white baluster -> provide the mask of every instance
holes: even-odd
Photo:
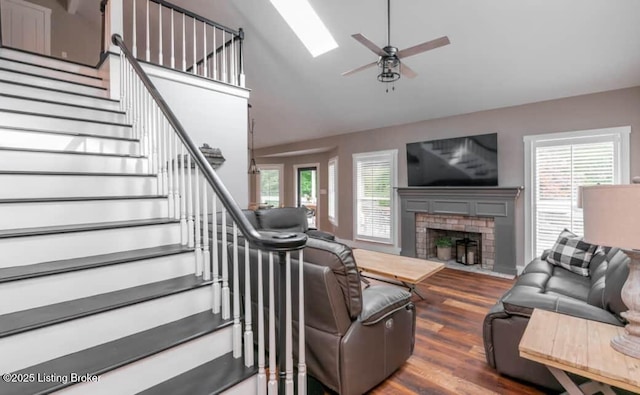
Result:
[[[306,351],[305,321],[304,294],[304,263],[303,250],[300,250],[298,263],[299,277],[298,281],[299,285],[298,306],[299,304],[298,321],[298,330],[299,334],[298,339],[298,344],[299,348],[298,355],[298,394],[307,394],[306,382],[307,384]]]
[[[245,249],[245,302],[244,317],[245,321],[244,342],[244,360],[245,366],[250,367],[254,365],[253,335],[252,322],[251,290],[250,263],[250,255],[249,244],[245,237],[244,245]]]
[[[132,0],[132,53],[134,58],[137,58],[137,29],[136,24],[137,26],[136,7],[136,0]]]
[[[174,188],[174,184],[173,177],[174,173],[173,168],[173,144],[174,140],[170,129],[170,125],[166,119],[164,125],[167,141],[167,160],[168,192],[169,218],[175,218]]]
[[[286,319],[285,362],[285,395],[294,395],[293,367],[292,348],[292,306],[291,283],[291,254],[288,250],[286,253],[286,283],[285,287],[286,301]]]
[[[170,20],[171,26],[170,30],[171,40],[171,51],[170,66],[173,70],[175,67],[175,44],[174,23],[174,10],[170,8]]]
[[[166,119],[161,112],[160,126],[162,135],[163,157],[162,163],[163,179],[163,196],[170,196],[170,190],[169,181],[168,177],[169,173],[168,167],[170,158],[169,154],[168,141],[168,136],[167,134],[168,130],[167,126]],[[172,202],[169,202],[169,217],[172,217]]]
[[[183,12],[182,17],[182,68],[186,73],[186,34],[185,19],[185,15]]]
[[[162,34],[163,36],[162,23],[162,6],[159,2],[158,5],[158,21],[159,25],[158,36],[159,43],[158,60],[159,65],[163,65],[163,39]]]
[[[211,61],[212,65],[212,75],[214,80],[218,79],[217,78],[217,57],[216,36],[216,32],[217,28],[213,25],[212,42],[212,56],[213,56]]]
[[[238,232],[237,225],[234,220],[233,227],[233,288],[234,292],[233,299],[233,357],[239,359],[242,355],[242,329],[240,321],[240,300],[239,267],[238,244]]]
[[[156,138],[157,152],[155,160],[155,165],[157,174],[158,184],[158,195],[162,195],[164,191],[164,182],[162,166],[163,166],[163,155],[164,149],[163,145],[162,132],[160,120],[160,109],[154,101],[154,131]]]
[[[226,210],[223,206],[221,211],[222,215],[222,242],[221,246],[222,250],[222,285],[221,294],[222,298],[221,302],[222,312],[222,319],[230,319],[230,293],[228,280],[229,276],[228,269],[229,265],[228,256],[227,235]]]
[[[195,248],[196,270],[196,276],[203,276],[203,260],[201,238],[202,233],[201,222],[200,198],[201,199],[199,184],[200,184],[200,175],[198,166],[196,165],[194,170],[195,176],[194,174],[195,187],[194,191],[195,201]],[[208,229],[205,235],[205,239],[208,238]],[[205,227],[207,222],[205,218]],[[206,206],[206,199],[205,204]]]
[[[208,76],[207,63],[207,43],[206,38],[207,24],[203,22],[203,54],[204,52],[203,61],[203,76],[206,78]]]
[[[192,70],[193,68],[193,74],[197,74],[197,57],[196,52],[197,54],[196,47],[196,25],[197,21],[194,17],[193,20],[193,65]]]
[[[222,29],[222,50],[221,71],[221,76],[220,80],[225,82],[227,81],[226,72],[226,31]]]
[[[147,0],[146,3],[146,49],[145,53],[146,57],[146,61],[149,62],[150,60],[150,34],[149,13],[150,15],[149,8],[149,0]]]
[[[152,155],[150,141],[149,125],[148,102],[148,95],[146,94],[146,90],[140,81],[140,92],[142,100],[142,107],[141,105],[143,123],[145,152],[147,153],[147,158],[150,158]]]
[[[180,143],[180,148],[181,152],[179,164],[180,170],[180,198],[181,202],[180,215],[181,239],[183,245],[188,245],[188,239],[187,216],[187,196],[186,191],[185,168],[185,148],[181,141]]]
[[[194,223],[193,202],[192,177],[191,164],[191,155],[187,155],[187,165],[186,170],[188,183],[187,188],[187,215],[188,223],[187,221],[188,235],[188,247],[193,248],[195,245],[195,239],[194,241],[195,233]]]
[[[180,187],[180,181],[179,156],[178,152],[179,148],[179,140],[176,134],[175,135],[175,130],[171,129],[172,134],[173,132],[174,148],[174,154],[173,158],[174,162],[174,179],[175,183],[174,188],[174,206],[175,204],[174,213],[174,218],[178,220],[180,219],[181,204]]]
[[[269,370],[268,395],[278,395],[278,383],[276,374],[278,367],[276,364],[276,337],[275,322],[276,318],[275,315],[275,292],[274,269],[274,255],[270,250],[269,255],[269,313],[269,317],[268,321],[269,325]]]
[[[208,208],[208,200],[207,196],[208,184],[205,178],[203,180],[202,209],[203,232],[203,279],[207,281],[211,279],[211,258],[209,246],[209,231]],[[213,242],[214,250],[216,253],[217,241],[215,233],[216,231],[216,225],[212,223],[212,227],[214,234]],[[219,311],[219,306],[216,312],[215,302],[213,305],[213,311],[217,314]],[[215,295],[215,284],[212,285],[212,291]],[[217,265],[217,255],[214,259]],[[218,285],[218,293],[219,291],[219,283]],[[218,300],[218,307],[219,305],[219,298]]]
[[[159,109],[156,105],[155,100],[149,94],[150,108],[150,112],[151,120],[150,124],[152,136],[153,148],[152,174],[156,174],[158,183],[157,181],[158,188],[157,193],[161,194],[162,190],[161,175],[158,169],[159,167],[159,137],[157,119],[157,113]]]
[[[217,314],[220,312],[221,300],[221,288],[219,271],[218,244],[218,238],[217,208],[217,198],[214,192],[212,199],[212,247],[213,263],[212,267],[213,277],[212,295],[213,303],[213,312]],[[224,226],[221,231],[225,233]],[[205,195],[205,203],[207,201]],[[225,248],[223,243],[223,249]]]
[[[236,78],[235,59],[236,55],[235,44],[235,35],[231,34],[230,56],[230,81],[228,81],[232,84],[237,85]]]
[[[262,251],[258,249],[257,274],[258,277],[257,282],[257,301],[258,305],[257,308],[258,320],[257,324],[258,328],[258,356],[257,395],[267,395],[267,379],[265,365],[265,339],[264,316],[264,301],[263,286]]]
[[[120,87],[120,97],[119,104],[120,112],[124,110],[125,101],[124,97],[125,97],[125,75],[124,71],[125,63],[125,56],[122,52],[120,55],[119,66],[119,72],[121,77],[119,81]]]

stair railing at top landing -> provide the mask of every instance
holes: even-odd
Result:
[[[243,64],[243,45],[244,33],[242,29],[234,30],[164,0],[119,0],[122,18],[123,36],[135,59],[222,82],[241,87],[245,87]],[[103,19],[102,28],[102,54],[109,48],[111,34],[120,34],[119,30],[108,32],[111,7],[106,6],[112,0],[102,0],[100,7]]]
[[[250,280],[252,275],[257,276],[258,352],[258,393],[273,395],[279,393],[294,394],[291,272],[291,251],[299,250],[299,261],[302,266],[303,256],[302,249],[306,243],[305,234],[271,235],[259,233],[246,218],[202,153],[193,142],[120,35],[114,34],[111,41],[120,49],[120,100],[129,122],[133,125],[133,137],[140,140],[142,152],[149,159],[149,172],[157,176],[158,194],[167,196],[170,216],[180,221],[182,244],[194,248],[196,261],[195,274],[212,281],[213,312],[233,321],[233,355],[237,358],[244,357],[245,366],[254,366],[254,345]],[[298,348],[298,390],[300,394],[306,393],[305,332],[300,330]],[[269,377],[266,376],[265,361],[266,332],[264,326],[264,294],[266,290],[269,300],[268,340],[270,351],[278,350],[279,361],[276,361],[276,352],[269,352]],[[241,292],[239,277],[238,236],[244,236],[245,260],[245,289]],[[262,250],[269,253],[268,289],[263,291]],[[249,246],[259,250],[257,267],[250,267]],[[233,248],[230,260],[227,247],[227,225],[232,225]],[[276,296],[279,304],[279,344],[276,344],[275,305]],[[218,255],[217,212],[221,211],[221,251]],[[299,270],[299,300],[304,301],[303,270]],[[304,303],[299,303],[299,328],[304,328]],[[209,206],[213,214],[211,247],[209,243]],[[274,272],[279,274],[280,289],[275,289]],[[244,311],[240,305],[240,295],[244,294]],[[229,277],[229,259],[231,263],[232,282]],[[227,215],[232,219],[233,224],[227,224]]]

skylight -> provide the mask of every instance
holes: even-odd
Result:
[[[310,4],[307,0],[271,0],[271,2],[309,51],[313,57],[316,57],[338,47],[338,45],[329,31]]]

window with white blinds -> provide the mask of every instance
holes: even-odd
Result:
[[[260,172],[256,178],[257,184],[257,202],[261,205],[272,207],[280,207],[282,202],[283,190],[282,177],[283,169],[283,165],[270,165],[259,165]]]
[[[384,151],[361,154],[354,154],[354,187],[355,203],[354,212],[355,238],[364,240],[388,243],[394,243],[394,235],[395,207],[394,190],[396,179],[396,151]]]
[[[328,166],[328,219],[332,224],[337,225],[337,197],[338,199],[337,190],[337,165],[338,161],[337,157],[329,159]]]
[[[540,256],[544,250],[552,247],[560,232],[566,228],[579,235],[583,234],[583,218],[582,209],[577,207],[579,186],[615,184],[624,182],[624,172],[628,181],[628,155],[623,154],[622,144],[624,140],[618,132],[620,128],[595,131],[573,132],[568,134],[546,135],[540,137],[532,136],[529,145],[531,164],[529,171],[531,206],[530,204],[531,246],[530,251],[535,256]]]

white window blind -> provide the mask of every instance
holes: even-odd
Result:
[[[355,202],[355,238],[388,243],[393,243],[393,232],[394,208],[393,189],[395,182],[395,151],[366,154],[354,154]]]
[[[603,136],[553,140],[542,142],[535,146],[534,155],[535,166],[533,179],[535,184],[534,220],[535,228],[535,254],[539,257],[544,250],[552,247],[560,232],[566,228],[579,235],[583,235],[583,218],[582,209],[577,207],[578,188],[581,186],[620,183],[620,169],[615,135]]]
[[[260,204],[276,207],[280,207],[281,197],[281,168],[277,166],[275,167],[271,167],[261,166],[258,178],[258,191],[259,193],[258,200]]]
[[[337,158],[331,158],[328,163],[328,217],[330,221],[335,225],[337,225]]]

